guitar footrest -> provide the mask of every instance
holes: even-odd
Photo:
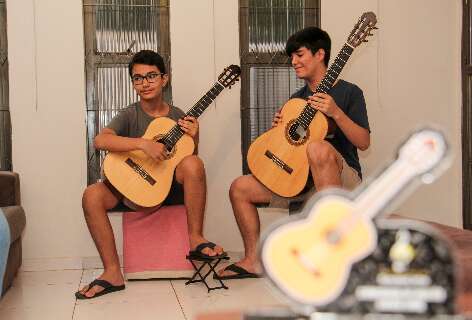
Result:
[[[199,258],[191,257],[187,255],[186,259],[188,259],[192,265],[195,271],[193,275],[190,280],[185,283],[187,285],[193,283],[203,282],[209,293],[211,290],[222,289],[228,289],[221,279],[215,279],[221,284],[218,286],[210,287],[206,280],[211,273],[212,277],[217,274],[215,269],[219,263],[223,260],[229,260],[228,256],[217,258]],[[208,270],[205,271],[205,266],[208,266]],[[199,266],[196,266],[198,262]],[[206,272],[203,276],[203,272]]]
[[[188,279],[193,275],[193,268],[191,263],[185,258],[189,251],[189,240],[187,226],[187,218],[185,206],[181,205],[174,206],[165,206],[150,214],[139,212],[127,212],[123,214],[123,254],[124,274],[127,280],[150,279],[175,279],[179,278]]]

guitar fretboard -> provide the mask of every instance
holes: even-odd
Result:
[[[202,114],[221,92],[224,88],[224,86],[217,82],[216,82],[210,90],[186,113],[186,116],[191,116],[197,118]],[[174,147],[176,142],[183,136],[184,132],[177,123],[164,137],[160,139],[160,142],[164,144],[169,151]]]
[[[351,46],[346,43],[340,51],[334,61],[330,66],[324,77],[316,89],[314,93],[327,93],[331,89],[339,75],[343,69],[349,58],[354,50]],[[297,123],[301,124],[305,130],[307,130],[317,111],[308,104],[304,108],[302,112],[297,119]]]

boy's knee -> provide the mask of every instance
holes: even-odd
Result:
[[[328,142],[322,141],[315,142],[311,142],[307,147],[307,155],[310,165],[321,166],[329,164],[333,164],[337,162],[337,158],[336,153],[333,148]]]
[[[248,193],[252,192],[251,191],[250,176],[240,176],[233,181],[230,187],[229,192],[230,199],[235,200],[248,200]]]
[[[84,214],[88,214],[90,212],[90,208],[96,207],[97,206],[104,207],[105,205],[105,198],[106,196],[105,191],[99,184],[101,183],[96,183],[94,184],[89,186],[84,190],[82,198],[82,207],[84,211]]]
[[[205,171],[204,165],[202,160],[197,156],[196,155],[192,155],[184,158],[179,165],[181,170],[187,175],[187,174],[194,175],[204,175]]]

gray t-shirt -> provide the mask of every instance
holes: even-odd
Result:
[[[136,102],[121,110],[110,122],[106,127],[115,131],[118,136],[135,138],[143,136],[148,126],[155,118],[144,112],[139,102]],[[167,117],[175,121],[185,116],[185,113],[179,108],[171,105]]]
[[[143,136],[148,126],[155,118],[149,115],[143,111],[139,102],[136,102],[121,110],[110,122],[106,127],[115,131],[117,135],[125,137],[137,138]],[[162,204],[163,205],[171,205],[184,204],[183,187],[174,178],[173,180],[169,194]],[[185,116],[185,113],[179,108],[172,106],[171,105],[167,117],[175,121]]]

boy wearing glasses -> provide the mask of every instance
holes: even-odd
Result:
[[[158,53],[148,50],[142,50],[134,55],[129,65],[129,72],[134,88],[141,100],[124,109],[95,137],[94,144],[97,149],[115,152],[123,152],[135,150],[140,150],[156,161],[164,161],[167,156],[167,150],[163,144],[142,138],[149,124],[157,117],[167,117],[176,121],[184,132],[193,138],[196,147],[194,154],[186,157],[176,167],[173,182],[168,196],[161,205],[186,204],[190,249],[205,256],[218,256],[226,254],[221,247],[207,241],[203,236],[203,221],[206,196],[206,180],[203,162],[197,155],[198,149],[199,126],[196,118],[188,116],[180,109],[167,103],[163,98],[163,90],[169,79],[162,57]],[[125,289],[123,276],[121,272],[112,229],[106,211],[113,208],[121,201],[134,209],[140,209],[123,197],[106,179],[105,181],[88,186],[84,192],[82,202],[86,222],[99,253],[104,266],[104,271],[102,275],[76,293],[77,299],[90,299],[108,293]]]

